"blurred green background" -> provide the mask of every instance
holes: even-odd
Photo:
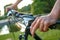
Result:
[[[46,14],[50,13],[50,12],[52,9],[56,0],[33,0],[33,3],[28,5],[29,6],[25,6],[20,9],[17,8],[16,10],[19,12],[24,13],[29,13],[27,14],[32,13],[34,15],[42,14]],[[60,30],[56,29],[51,30],[51,29],[47,32],[41,32],[38,30],[36,31],[37,35],[38,35],[44,40],[60,40]],[[6,35],[0,35],[0,40],[18,40],[19,35],[22,34],[24,34],[19,31],[16,32],[12,32]],[[0,16],[0,20],[8,18],[5,16],[2,16],[1,18]],[[27,38],[30,40],[35,40],[30,36]],[[9,4],[4,7],[5,9],[6,7],[11,5],[13,4]],[[5,15],[7,14],[5,10]],[[12,27],[13,27],[13,26],[12,25]],[[11,28],[11,30],[12,30],[12,29]]]

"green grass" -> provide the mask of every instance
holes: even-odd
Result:
[[[0,20],[3,20],[7,18],[7,16],[0,16]]]
[[[38,36],[39,34],[39,38],[40,37],[44,40],[59,40],[60,38],[60,30],[50,30],[47,32],[40,32],[38,29],[36,32]],[[21,33],[19,32],[15,32],[14,35],[16,36],[13,36],[13,33],[12,33],[5,35],[0,36],[0,40],[8,40],[6,39],[18,40],[18,38]],[[27,40],[34,40],[31,36],[27,37],[30,39]]]
[[[20,32],[16,32],[12,33],[6,35],[2,35],[0,36],[0,40],[12,39],[13,40],[18,40],[18,35],[19,37]],[[12,35],[14,34],[14,36]]]
[[[47,32],[37,32],[40,37],[44,40],[58,40],[60,37],[60,30],[50,30]]]

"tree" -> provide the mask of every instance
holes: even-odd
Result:
[[[55,2],[55,0],[33,0],[33,2],[31,6],[31,11],[33,14],[37,14],[48,13],[50,12]]]
[[[19,11],[23,12],[27,12],[30,13],[31,11],[31,5],[30,4],[27,6],[22,7]]]

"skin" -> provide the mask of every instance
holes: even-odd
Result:
[[[56,0],[56,2],[51,12],[50,13],[50,14],[36,18],[34,22],[33,22],[31,26],[30,31],[32,35],[33,37],[35,32],[37,29],[38,29],[43,32],[49,31],[48,30],[49,26],[55,23],[58,18],[59,18],[60,12],[60,0]]]
[[[58,18],[59,18],[60,12],[60,0],[56,0],[56,2],[53,8],[52,9],[52,10],[48,15],[37,17],[33,23],[31,25],[30,31],[32,35],[33,37],[35,32],[37,29],[38,29],[43,32],[49,31],[48,30],[49,26],[55,23]],[[17,6],[22,0],[17,0],[16,3],[15,3],[12,5],[6,8],[6,11],[8,11],[8,9],[13,8],[14,10]]]
[[[7,12],[11,9],[16,9],[18,4],[23,0],[17,0],[15,3],[10,6],[6,7],[6,12]]]

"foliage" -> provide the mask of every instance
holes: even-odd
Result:
[[[0,20],[6,19],[8,17],[6,16],[0,16]]]
[[[30,13],[31,11],[31,5],[30,4],[27,6],[25,6],[20,9],[21,10],[17,9],[21,12],[26,12]]]
[[[14,36],[13,33],[9,33],[10,34],[0,35],[0,40],[18,40],[18,38],[20,34],[19,30],[18,32],[14,32]],[[15,36],[15,37],[14,37]]]
[[[55,0],[33,0],[33,2],[31,6],[31,11],[33,14],[37,14],[48,13],[50,12],[55,2]]]
[[[60,30],[58,30],[52,29],[54,30],[50,30],[47,32],[40,32],[40,30],[37,30],[36,33],[41,39],[42,37],[42,40],[60,40]],[[5,35],[0,35],[0,40],[5,40],[9,39],[14,40],[14,37],[12,33]],[[16,32],[14,33],[15,37],[15,40],[18,40],[19,35],[22,34],[24,33],[22,33],[19,31],[20,32]],[[29,34],[28,39],[29,40],[34,40],[33,37],[32,38]]]
[[[16,32],[20,30],[20,28],[19,28],[14,24],[12,23],[8,25],[9,27],[9,31],[12,32]]]

